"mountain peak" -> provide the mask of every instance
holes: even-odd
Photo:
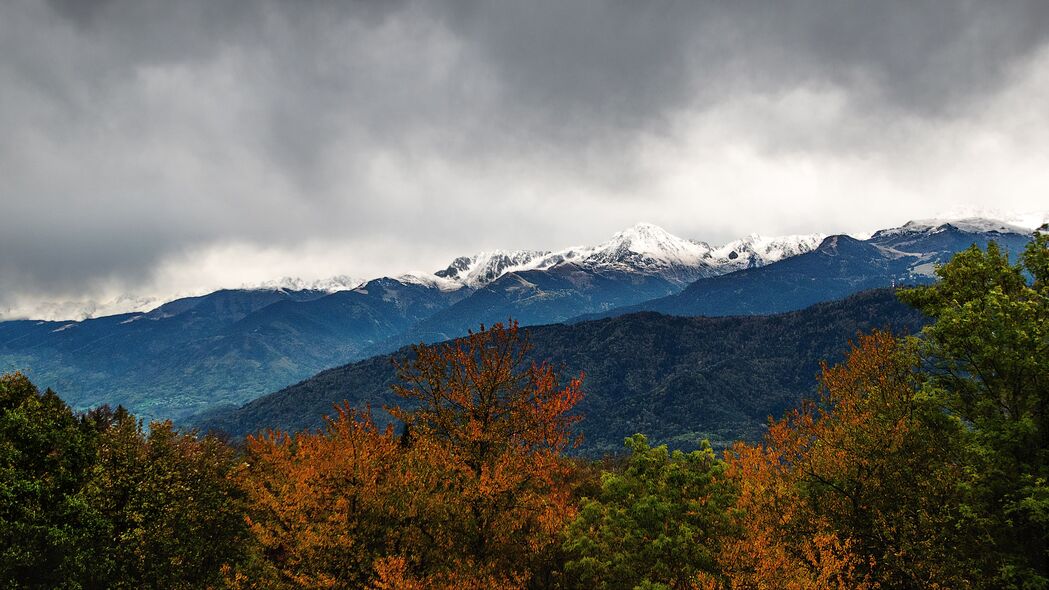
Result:
[[[726,272],[762,266],[793,256],[808,252],[816,248],[825,238],[825,234],[809,234],[778,236],[763,236],[754,232],[742,238],[711,250],[711,256],[715,263]]]
[[[677,237],[658,226],[650,223],[641,222],[625,230],[616,233],[609,241],[588,249],[578,249],[578,261],[585,265],[606,265],[623,264],[638,267],[643,270],[655,266],[660,267],[675,266],[696,268],[708,266],[704,259],[709,258],[710,248],[705,244]]]
[[[472,256],[462,256],[457,258],[446,268],[435,273],[436,277],[458,281],[464,285],[475,288],[484,286],[507,272],[532,268],[536,268],[543,258],[551,253],[545,251],[523,250],[512,251],[500,250],[484,251]]]
[[[822,234],[767,237],[754,233],[716,249],[706,243],[675,236],[660,226],[649,222],[639,222],[614,234],[608,241],[592,246],[577,246],[551,252],[528,250],[511,251],[495,250],[457,258],[446,268],[433,274],[439,279],[474,288],[480,288],[507,273],[526,270],[542,270],[561,264],[574,264],[589,270],[613,270],[660,276],[672,282],[684,284],[701,278],[764,265],[814,249],[823,238]]]
[[[614,236],[629,237],[668,237],[673,238],[674,236],[658,225],[648,222],[638,222],[632,226],[614,234]]]

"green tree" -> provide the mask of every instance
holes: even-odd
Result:
[[[17,373],[0,377],[0,578],[15,588],[79,588],[94,566],[91,550],[98,542],[102,523],[98,513],[85,499],[84,491],[88,483],[94,459],[93,441],[68,406],[50,390],[41,393],[25,376]]]
[[[930,383],[928,391],[950,412],[964,420],[968,427],[973,472],[978,474],[971,511],[986,518],[994,534],[994,552],[988,556],[988,568],[996,571],[999,587],[1040,588],[1049,586],[1049,234],[1038,234],[1015,265],[992,242],[985,252],[973,246],[938,269],[939,283],[903,292],[900,296],[936,320],[924,330],[925,354],[929,359]]]
[[[689,588],[700,572],[715,573],[720,537],[730,530],[729,508],[734,502],[733,486],[724,475],[725,464],[717,459],[706,441],[694,452],[669,451],[665,445],[651,447],[644,435],[637,434],[624,441],[631,453],[623,472],[603,472],[600,491],[596,497],[584,500],[579,514],[566,530],[563,546],[570,559],[564,568],[569,587],[604,589],[659,588]]]
[[[215,437],[176,432],[170,421],[152,423],[147,434],[137,419],[122,408],[112,412],[105,410],[91,414],[88,421],[98,430],[97,463],[90,489],[89,501],[105,518],[109,542],[99,550],[98,567],[107,570],[104,586],[108,588],[200,588],[218,582],[223,564],[235,563],[241,559],[248,536],[241,491],[231,477],[237,463],[236,451]]]
[[[22,374],[0,376],[0,580],[6,588],[199,588],[220,582],[222,565],[240,560],[247,535],[239,489],[229,476],[237,464],[235,451],[217,439],[176,432],[170,422],[153,423],[147,434],[135,418],[122,409],[101,408],[79,417],[50,389],[42,393]]]

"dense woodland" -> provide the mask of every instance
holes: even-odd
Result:
[[[397,365],[395,424],[378,426],[368,411],[340,405],[321,431],[265,432],[234,445],[213,436],[177,432],[168,422],[144,426],[122,409],[75,414],[53,391],[39,392],[23,375],[7,375],[0,382],[0,578],[11,588],[698,588],[702,589],[1049,588],[1049,237],[1042,233],[1014,266],[995,245],[967,250],[939,269],[939,283],[906,291],[900,296],[933,320],[916,339],[875,331],[857,338],[842,362],[822,367],[818,395],[770,422],[761,441],[740,441],[718,454],[704,441],[691,453],[653,445],[641,434],[628,437],[624,454],[596,461],[574,457],[586,374],[559,375],[552,364],[533,361],[527,336],[513,324],[493,326],[447,344],[420,348]]]

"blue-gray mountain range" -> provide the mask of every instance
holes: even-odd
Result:
[[[380,278],[340,291],[271,288],[224,290],[202,296],[176,300],[144,313],[130,313],[78,321],[0,321],[0,371],[22,370],[42,387],[52,387],[76,408],[121,404],[143,417],[184,419],[235,407],[331,367],[393,351],[408,343],[441,341],[463,335],[468,329],[513,317],[525,325],[547,324],[650,310],[678,316],[762,315],[795,310],[873,288],[930,281],[934,266],[967,246],[995,241],[1015,253],[1030,240],[1031,231],[997,222],[971,219],[945,223],[911,223],[862,240],[845,236],[791,236],[771,239],[752,236],[720,247],[678,238],[650,224],[638,224],[600,245],[555,251],[494,252],[459,258],[435,274]]]

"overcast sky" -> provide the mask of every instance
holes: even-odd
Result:
[[[286,2],[123,0],[5,0],[0,9],[0,316],[44,300],[181,293],[293,275],[313,278],[343,273],[359,277],[442,268],[453,256],[491,248],[554,248],[599,241],[639,220],[651,221],[680,236],[719,243],[750,233],[864,232],[968,205],[1022,211],[1049,210],[1049,3],[1000,1],[644,2],[609,0]]]

